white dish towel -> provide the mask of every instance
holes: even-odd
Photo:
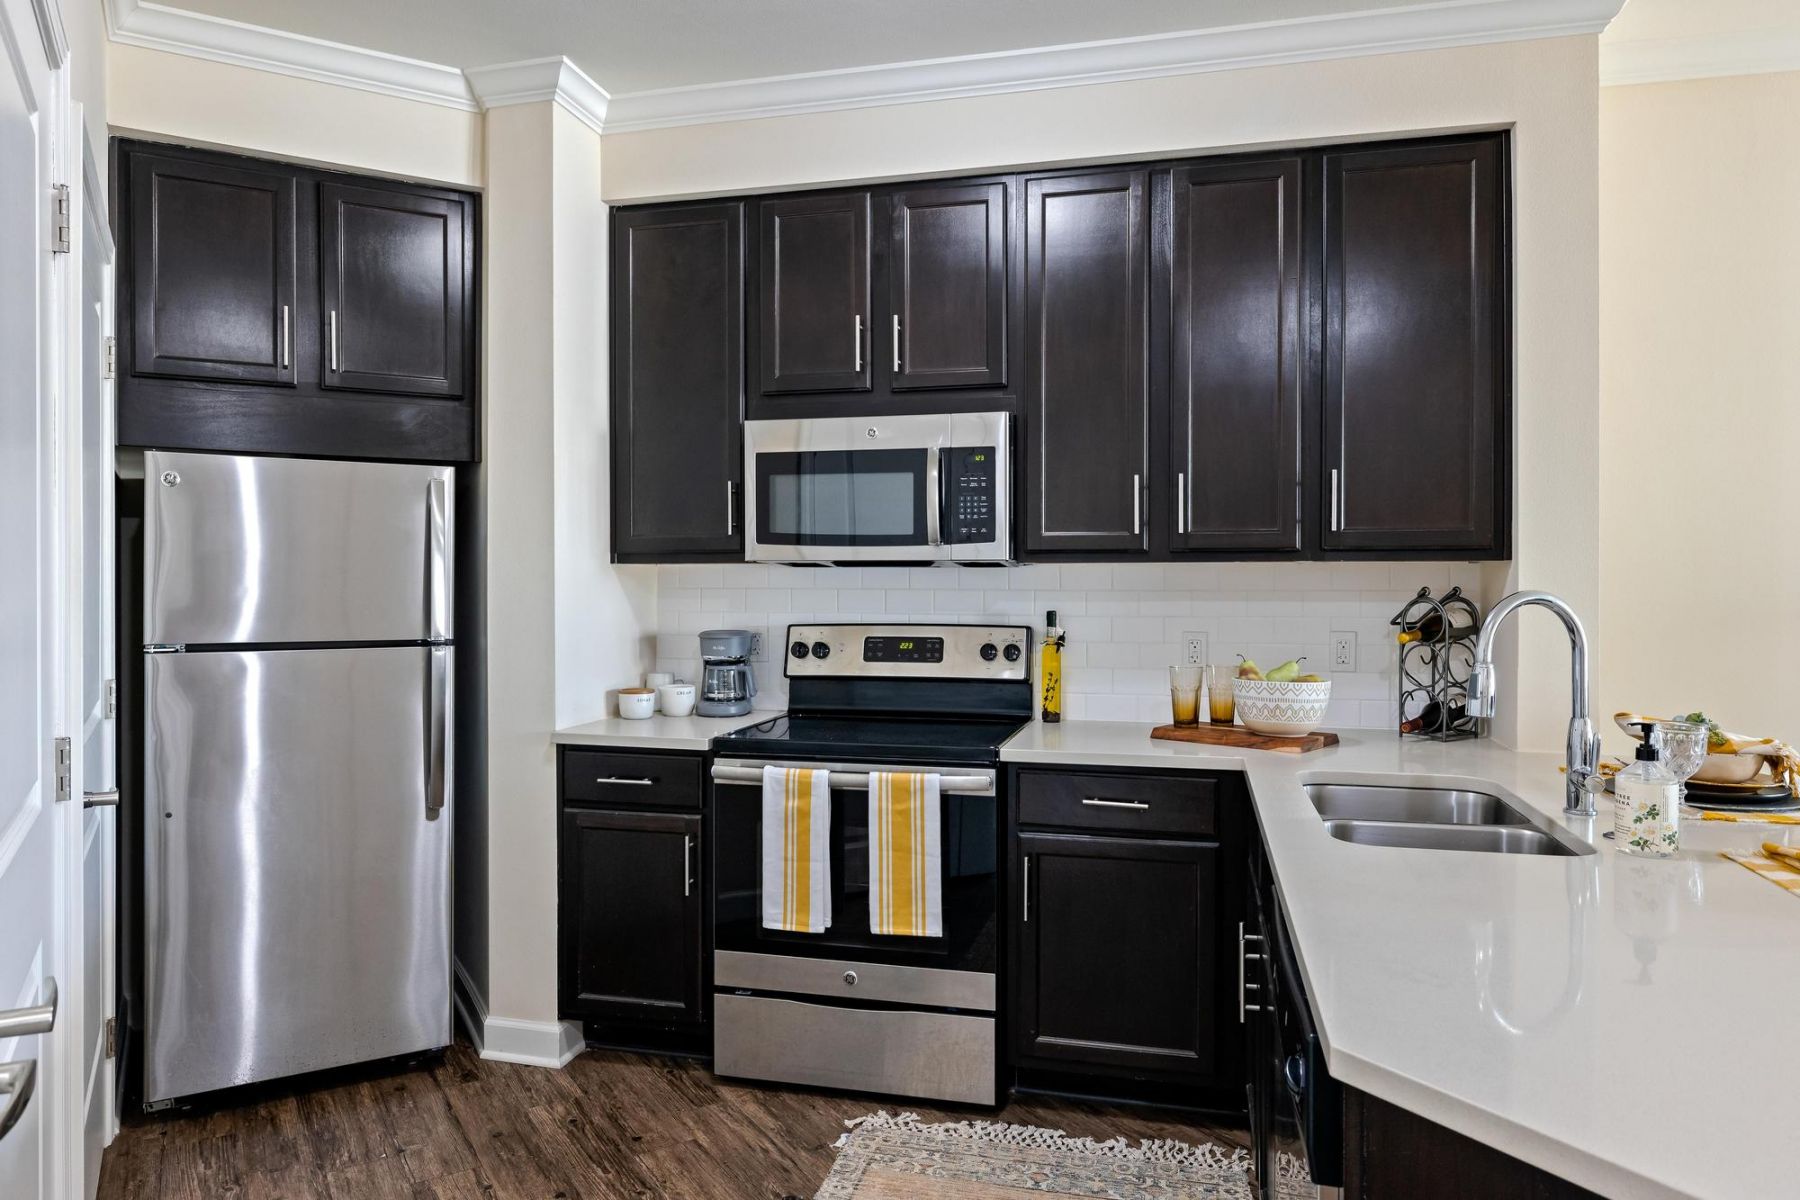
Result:
[[[870,899],[870,929],[873,934],[894,936],[943,937],[941,814],[941,780],[938,774],[871,772],[869,789]]]
[[[832,923],[829,851],[831,804],[828,771],[764,766],[762,796],[762,927],[773,930],[807,933],[823,933]]]

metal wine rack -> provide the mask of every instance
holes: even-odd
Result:
[[[1467,689],[1482,615],[1476,605],[1455,586],[1439,599],[1426,586],[1417,593],[1389,622],[1401,632],[1435,626],[1436,636],[1405,642],[1399,646],[1399,669],[1397,674],[1398,728],[1401,735],[1448,741],[1483,736],[1485,721],[1466,714]],[[1408,730],[1405,725],[1427,713],[1435,702],[1440,719],[1416,730]]]

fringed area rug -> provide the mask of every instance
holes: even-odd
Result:
[[[1255,1200],[1256,1192],[1248,1177],[1248,1154],[1213,1144],[1155,1140],[1132,1146],[1123,1137],[1102,1141],[1071,1138],[1056,1130],[981,1121],[924,1125],[914,1113],[896,1117],[882,1112],[847,1122],[850,1130],[837,1141],[838,1158],[814,1200],[1024,1200],[1028,1196],[1067,1196],[1124,1200]],[[1314,1188],[1281,1187],[1283,1200],[1314,1196]]]

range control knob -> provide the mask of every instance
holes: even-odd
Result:
[[[979,651],[981,657],[984,661],[991,662],[995,660],[998,655],[998,649],[995,644],[990,642],[982,645]]]
[[[809,656],[809,648],[805,642],[797,641],[791,645],[790,650],[791,655],[798,659],[803,659]]]
[[[854,971],[845,971],[842,977],[843,981],[846,986],[855,986],[859,980],[858,974]]]
[[[811,651],[814,657],[822,660],[828,658],[831,652],[829,645],[822,641],[817,641],[812,644]]]
[[[1017,662],[1020,658],[1022,654],[1022,648],[1016,643],[1010,643],[1004,647],[1003,655],[1007,662]]]

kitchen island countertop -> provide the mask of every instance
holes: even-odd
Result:
[[[1800,900],[1720,856],[1720,849],[1752,849],[1766,839],[1800,845],[1800,828],[1683,821],[1681,854],[1668,861],[1620,855],[1607,838],[1611,803],[1602,796],[1597,820],[1564,816],[1561,755],[1513,752],[1489,740],[1439,744],[1377,731],[1344,731],[1337,747],[1301,755],[1153,741],[1144,724],[1073,721],[1027,725],[1002,748],[1002,761],[1016,765],[1243,771],[1283,900],[1331,1071],[1339,1080],[1607,1196],[1732,1198],[1792,1195],[1793,1080],[1800,1077],[1800,1042],[1793,1019],[1800,992]],[[1564,857],[1458,852],[1345,843],[1330,837],[1302,785],[1336,778],[1372,783],[1469,786],[1526,805],[1539,823],[1596,848],[1591,855]]]

